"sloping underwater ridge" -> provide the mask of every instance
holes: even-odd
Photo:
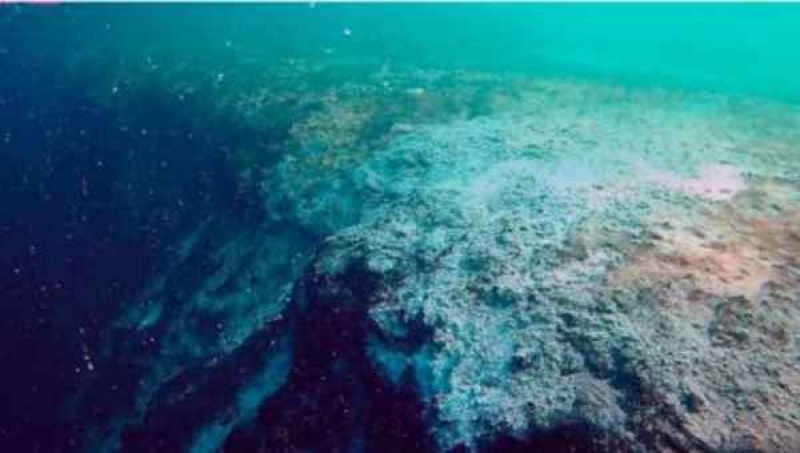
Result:
[[[0,217],[0,284],[8,309],[0,319],[0,358],[8,375],[0,389],[0,451],[173,452],[797,452],[800,448],[800,90],[794,78],[798,9],[689,6],[474,6],[457,11],[441,6],[312,5],[118,7],[59,6],[0,10],[0,149],[0,180],[11,189]]]
[[[565,448],[618,450],[730,450],[789,451],[799,443],[798,311],[800,307],[798,205],[800,111],[795,107],[765,100],[573,80],[462,73],[458,77],[435,73],[393,74],[396,79],[447,83],[450,97],[474,90],[475,83],[500,88],[483,92],[486,115],[454,115],[433,124],[422,122],[395,123],[370,139],[370,148],[357,145],[379,96],[355,85],[358,102],[328,92],[323,107],[292,129],[302,145],[266,167],[257,184],[265,217],[242,225],[224,215],[209,217],[176,248],[168,265],[117,322],[105,360],[132,366],[143,376],[136,391],[95,429],[95,441],[171,449],[306,448],[321,450],[376,448]],[[441,95],[416,86],[389,91],[412,112]],[[241,103],[243,115],[258,115],[258,104]],[[103,383],[89,382],[87,392],[96,391]]]

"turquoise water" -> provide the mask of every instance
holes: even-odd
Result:
[[[754,6],[750,5],[722,5],[701,7],[689,5],[516,5],[432,6],[411,9],[398,6],[362,11],[357,7],[349,14],[320,19],[325,23],[341,20],[344,27],[350,21],[364,29],[364,42],[354,43],[353,53],[380,59],[387,57],[449,67],[464,67],[504,70],[619,77],[630,83],[677,83],[695,87],[740,90],[754,90],[763,94],[794,96],[797,89],[792,73],[796,72],[797,10],[791,5]],[[324,26],[311,26],[324,30]]]
[[[797,33],[798,9],[793,5],[722,4],[718,5],[511,5],[318,5],[237,5],[74,7],[23,8],[25,19],[9,19],[9,27],[21,35],[29,35],[37,53],[55,53],[64,57],[77,53],[96,51],[108,58],[152,52],[174,52],[189,58],[238,58],[244,61],[261,58],[286,57],[325,58],[325,48],[335,52],[336,58],[381,62],[388,61],[453,69],[466,68],[539,73],[582,74],[611,77],[635,84],[668,83],[694,87],[748,92],[797,99]],[[354,33],[345,40],[341,31],[350,29]],[[116,48],[123,52],[109,55]]]
[[[0,175],[5,196],[0,222],[3,368],[0,446],[9,451],[795,451],[800,444],[800,262],[800,6],[789,4],[314,4],[6,5],[0,8]]]

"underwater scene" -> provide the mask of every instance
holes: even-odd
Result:
[[[0,452],[800,452],[800,4],[299,4],[1,5],[0,22]]]

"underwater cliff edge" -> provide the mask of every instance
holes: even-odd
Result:
[[[767,4],[343,5],[122,5],[0,6],[0,176],[6,199],[0,220],[0,282],[3,298],[0,445],[4,451],[249,452],[282,451],[796,452],[800,447],[800,81],[800,6]]]

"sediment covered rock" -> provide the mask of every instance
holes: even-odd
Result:
[[[800,163],[790,155],[792,131],[768,131],[747,124],[739,109],[711,96],[688,99],[677,94],[544,81],[506,112],[404,130],[376,149],[308,149],[287,153],[264,173],[261,188],[265,215],[258,227],[199,234],[217,245],[188,245],[169,272],[143,296],[143,306],[121,320],[121,329],[158,330],[167,341],[133,362],[147,379],[135,401],[136,419],[118,430],[129,447],[153,435],[198,449],[347,451],[438,450],[739,451],[793,451],[800,446],[800,353],[797,333],[800,321],[800,232],[798,228]],[[200,342],[186,322],[202,315],[219,316],[224,336]],[[194,251],[211,249],[214,253],[194,258]],[[175,305],[162,303],[172,293]]]

